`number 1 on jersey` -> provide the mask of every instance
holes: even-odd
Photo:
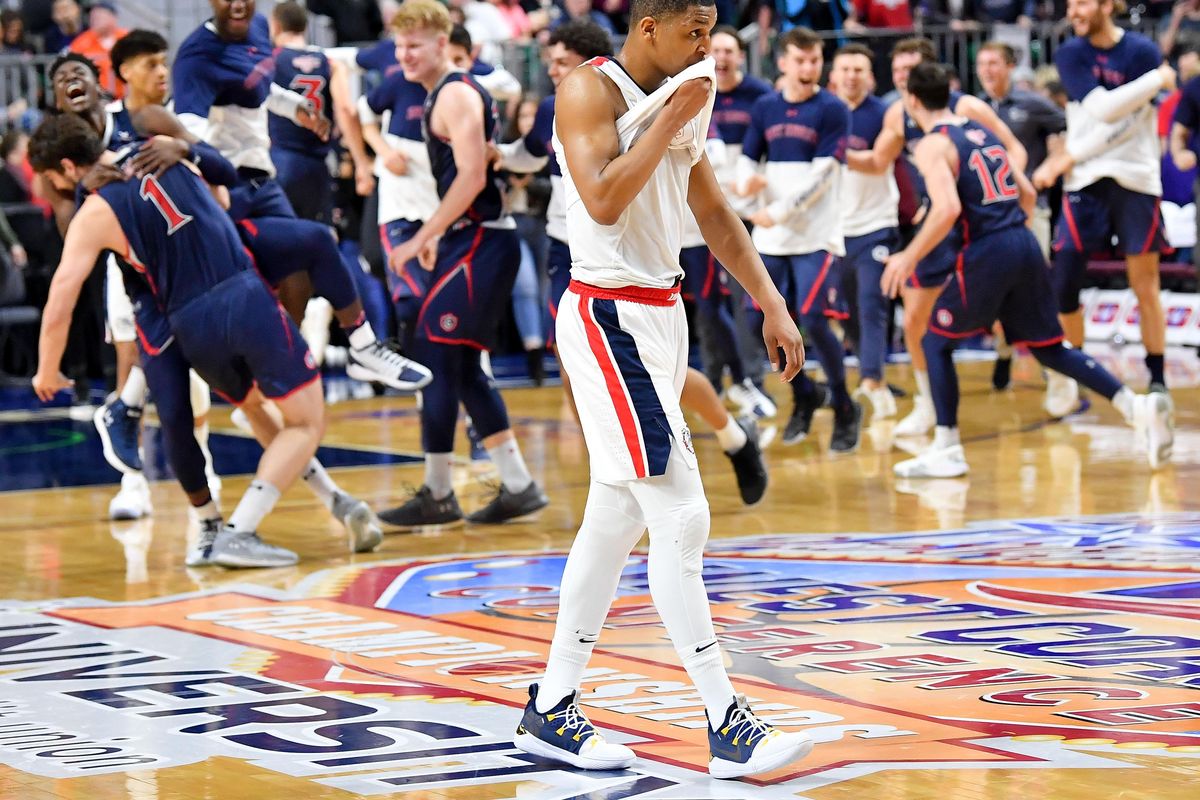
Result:
[[[193,216],[183,214],[155,176],[147,175],[141,180],[140,191],[140,197],[151,202],[163,216],[168,225],[167,235],[172,235],[184,226],[193,220]]]
[[[1005,149],[999,145],[993,145],[979,150],[974,150],[969,159],[969,167],[979,178],[984,196],[983,201],[985,205],[1019,197],[1020,193],[1011,173],[1011,168]]]

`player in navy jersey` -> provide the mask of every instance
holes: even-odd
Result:
[[[827,316],[839,313],[837,257],[844,254],[839,188],[850,114],[846,104],[819,86],[823,62],[820,39],[807,28],[794,28],[781,37],[778,63],[782,74],[780,91],[761,97],[752,108],[739,167],[739,193],[748,198],[764,190],[765,206],[752,216],[754,242],[781,294],[785,297],[817,353],[833,394],[834,419],[830,450],[843,453],[858,446],[863,409],[847,393],[841,343],[833,333]],[[822,394],[803,371],[792,382],[793,410],[782,437],[785,444],[795,444],[807,436],[815,410],[822,404]],[[762,175],[757,172],[760,159],[766,160]]]
[[[890,300],[882,295],[880,284],[884,259],[899,248],[898,213],[899,194],[892,168],[878,175],[862,173],[843,167],[842,206],[845,241],[844,278],[855,287],[859,334],[857,347],[861,380],[859,392],[870,401],[873,421],[894,416],[896,411],[895,399],[884,380]],[[872,52],[862,44],[851,44],[838,49],[829,82],[836,85],[836,93],[851,110],[850,132],[847,145],[852,150],[869,150],[882,131],[887,105],[873,95]]]
[[[921,343],[931,309],[941,289],[953,271],[958,251],[958,242],[950,240],[942,243],[925,257],[911,277],[903,292],[905,344],[911,358],[917,386],[912,412],[895,426],[894,433],[898,436],[924,435],[935,423],[935,411],[928,389],[928,380]],[[909,183],[920,197],[924,195],[919,173],[911,163],[911,154],[924,133],[903,108],[908,72],[919,63],[936,60],[936,52],[931,41],[921,38],[908,38],[897,42],[892,51],[892,78],[901,97],[888,108],[880,134],[869,151],[849,150],[845,160],[850,169],[868,174],[883,174],[905,153]],[[1025,149],[987,103],[975,97],[954,92],[951,96],[953,111],[993,131],[1006,148],[1017,169],[1023,170],[1026,160]],[[918,211],[916,222],[920,222],[923,211]]]
[[[431,284],[416,318],[414,354],[433,368],[434,380],[425,388],[421,410],[422,443],[426,456],[425,483],[406,503],[380,515],[386,523],[407,527],[454,522],[463,518],[451,485],[451,463],[459,404],[463,403],[500,474],[501,485],[495,499],[466,519],[479,523],[498,523],[537,511],[549,502],[526,468],[501,396],[481,366],[481,355],[492,347],[501,314],[510,296],[520,258],[514,223],[505,210],[502,185],[487,155],[488,142],[493,140],[498,122],[492,98],[468,74],[452,69],[445,52],[451,25],[445,8],[432,0],[409,0],[394,17],[398,58],[408,79],[423,85],[428,93],[423,120],[424,136],[441,203],[415,234],[390,252],[389,265],[395,270],[417,257],[432,271]]]
[[[255,14],[255,0],[210,0],[214,15],[182,42],[173,69],[176,113],[190,132],[214,145],[238,169],[239,183],[231,191],[231,216],[247,231],[260,271],[279,292],[287,310],[299,316],[310,292],[328,299],[350,343],[347,375],[358,380],[378,381],[399,389],[417,389],[430,379],[427,371],[377,340],[359,299],[354,274],[339,256],[331,231],[261,222],[296,217],[275,177],[275,168],[269,154],[268,112],[281,114],[325,137],[329,131],[329,120],[316,115],[311,100],[272,83],[275,66],[265,18]],[[313,238],[310,246],[296,247],[301,235]]]
[[[72,192],[83,183],[92,191],[72,221],[44,313],[38,372],[33,387],[43,401],[70,384],[58,373],[66,331],[80,288],[102,251],[119,252],[148,285],[156,310],[168,320],[175,341],[173,345],[218,391],[245,410],[265,448],[256,476],[224,528],[197,542],[201,558],[188,558],[195,565],[211,563],[232,567],[284,566],[297,562],[295,553],[262,542],[256,530],[279,496],[303,471],[315,452],[324,427],[320,377],[298,331],[256,273],[232,223],[191,164],[177,164],[139,179],[121,169],[97,164],[105,149],[98,135],[85,121],[70,114],[46,120],[30,141],[30,157],[35,169],[63,192]],[[270,396],[283,419],[280,425],[265,405]]]
[[[954,228],[963,242],[955,271],[935,302],[929,330],[922,339],[938,421],[932,447],[917,457],[894,465],[897,476],[911,478],[943,478],[964,475],[968,470],[959,435],[957,414],[959,394],[952,353],[959,339],[989,330],[998,319],[1010,343],[1026,345],[1041,365],[1072,377],[1113,402],[1124,418],[1144,437],[1149,464],[1156,469],[1169,459],[1173,442],[1173,414],[1169,396],[1159,391],[1137,396],[1082,351],[1065,347],[1043,254],[1028,224],[1037,196],[1027,177],[1011,163],[1007,150],[991,131],[950,111],[949,72],[940,65],[925,62],[911,70],[904,100],[906,110],[926,134],[912,156],[925,182],[931,205],[921,230],[904,250],[890,257],[881,282],[885,292],[894,297],[919,263]]]
[[[549,309],[552,318],[556,318],[559,304],[569,284],[572,258],[566,239],[565,203],[561,167],[553,146],[555,96],[551,95],[540,102],[532,130],[521,140],[501,147],[504,168],[516,172],[534,172],[549,164],[551,175],[551,197],[546,230],[551,240]],[[761,500],[768,486],[768,475],[759,442],[759,432],[752,416],[737,420],[725,408],[717,391],[701,372],[688,367],[679,404],[699,415],[714,431],[722,450],[730,460],[743,502],[750,506]],[[548,74],[556,87],[575,69],[588,60],[612,55],[611,41],[607,32],[588,18],[565,22],[551,33],[547,51]],[[560,369],[564,389],[573,413],[577,413],[569,378],[565,370]],[[716,276],[716,266],[714,258],[712,271],[706,262],[703,266],[704,276]],[[760,402],[771,403],[764,396]],[[737,335],[731,330],[725,335]]]
[[[1078,347],[1084,340],[1084,323],[1078,300],[1091,252],[1110,249],[1114,235],[1125,256],[1129,283],[1137,296],[1139,319],[1151,387],[1166,392],[1164,361],[1166,322],[1160,299],[1159,254],[1167,245],[1159,206],[1162,192],[1161,159],[1154,100],[1162,90],[1173,91],[1177,77],[1152,40],[1135,32],[1125,31],[1114,22],[1114,0],[1069,0],[1067,14],[1075,35],[1055,51],[1055,63],[1068,96],[1066,149],[1047,158],[1034,174],[1035,184],[1045,189],[1063,175],[1064,201],[1054,244],[1054,283],[1068,339]],[[1053,391],[1067,413],[1076,403],[1078,386],[1060,382]]]

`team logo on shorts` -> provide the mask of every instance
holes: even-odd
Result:
[[[441,330],[447,333],[453,332],[458,327],[459,321],[458,316],[448,313],[443,315],[439,319],[439,326]]]
[[[694,455],[695,454],[689,427],[685,424],[681,430],[681,441],[682,445],[687,452]]]
[[[304,355],[304,363],[307,368],[311,370],[316,370],[317,366],[315,359],[311,351],[306,351]]]
[[[937,320],[940,327],[947,328],[953,324],[954,319],[952,313],[946,309],[940,309],[937,313]]]
[[[871,253],[872,259],[878,262],[884,262],[890,254],[889,248],[885,245],[878,245],[872,249]]]

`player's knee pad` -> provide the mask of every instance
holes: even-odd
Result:
[[[698,496],[688,496],[669,504],[653,517],[647,519],[651,540],[650,552],[651,570],[667,561],[678,561],[678,567],[684,576],[700,575],[703,567],[703,552],[709,536],[711,516],[707,501],[702,494]]]
[[[207,415],[211,408],[210,386],[193,370],[189,370],[189,387],[190,403],[193,417],[198,419]]]

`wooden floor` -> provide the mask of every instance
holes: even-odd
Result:
[[[1049,423],[1040,409],[1042,383],[1034,363],[1019,360],[1014,391],[992,392],[989,364],[964,364],[962,426],[972,473],[964,480],[905,483],[893,478],[891,465],[906,455],[892,442],[890,421],[871,425],[854,455],[829,454],[829,412],[819,413],[810,439],[798,446],[768,445],[772,489],[756,508],[741,507],[727,462],[700,421],[692,425],[714,519],[706,578],[723,649],[740,688],[785,729],[808,729],[819,744],[806,761],[753,783],[710,782],[699,705],[649,605],[642,558],[633,556],[582,698],[593,721],[643,756],[632,771],[583,775],[516,754],[510,736],[551,639],[557,576],[584,506],[588,477],[584,443],[556,387],[504,392],[527,460],[553,501],[537,518],[518,524],[389,536],[374,555],[349,555],[341,531],[303,486],[289,490],[261,532],[302,554],[297,568],[254,571],[183,568],[189,529],[181,492],[168,480],[153,485],[154,516],[132,524],[106,521],[113,485],[0,492],[0,796],[3,800],[345,797],[461,798],[878,798],[1195,798],[1200,795],[1200,401],[1200,388],[1174,390],[1180,432],[1173,466],[1152,475],[1116,412],[1103,401],[1066,423]],[[331,406],[327,444],[360,453],[417,453],[419,432],[411,400],[369,400]],[[381,510],[422,480],[420,463],[332,469],[337,482]],[[464,458],[456,473],[458,497],[467,511],[487,501],[489,476]],[[232,475],[224,481],[225,507],[230,510],[249,479]],[[212,426],[217,438],[241,436],[218,409]],[[1190,353],[1178,369],[1190,376],[1198,370]],[[786,391],[773,384],[786,415]]]

